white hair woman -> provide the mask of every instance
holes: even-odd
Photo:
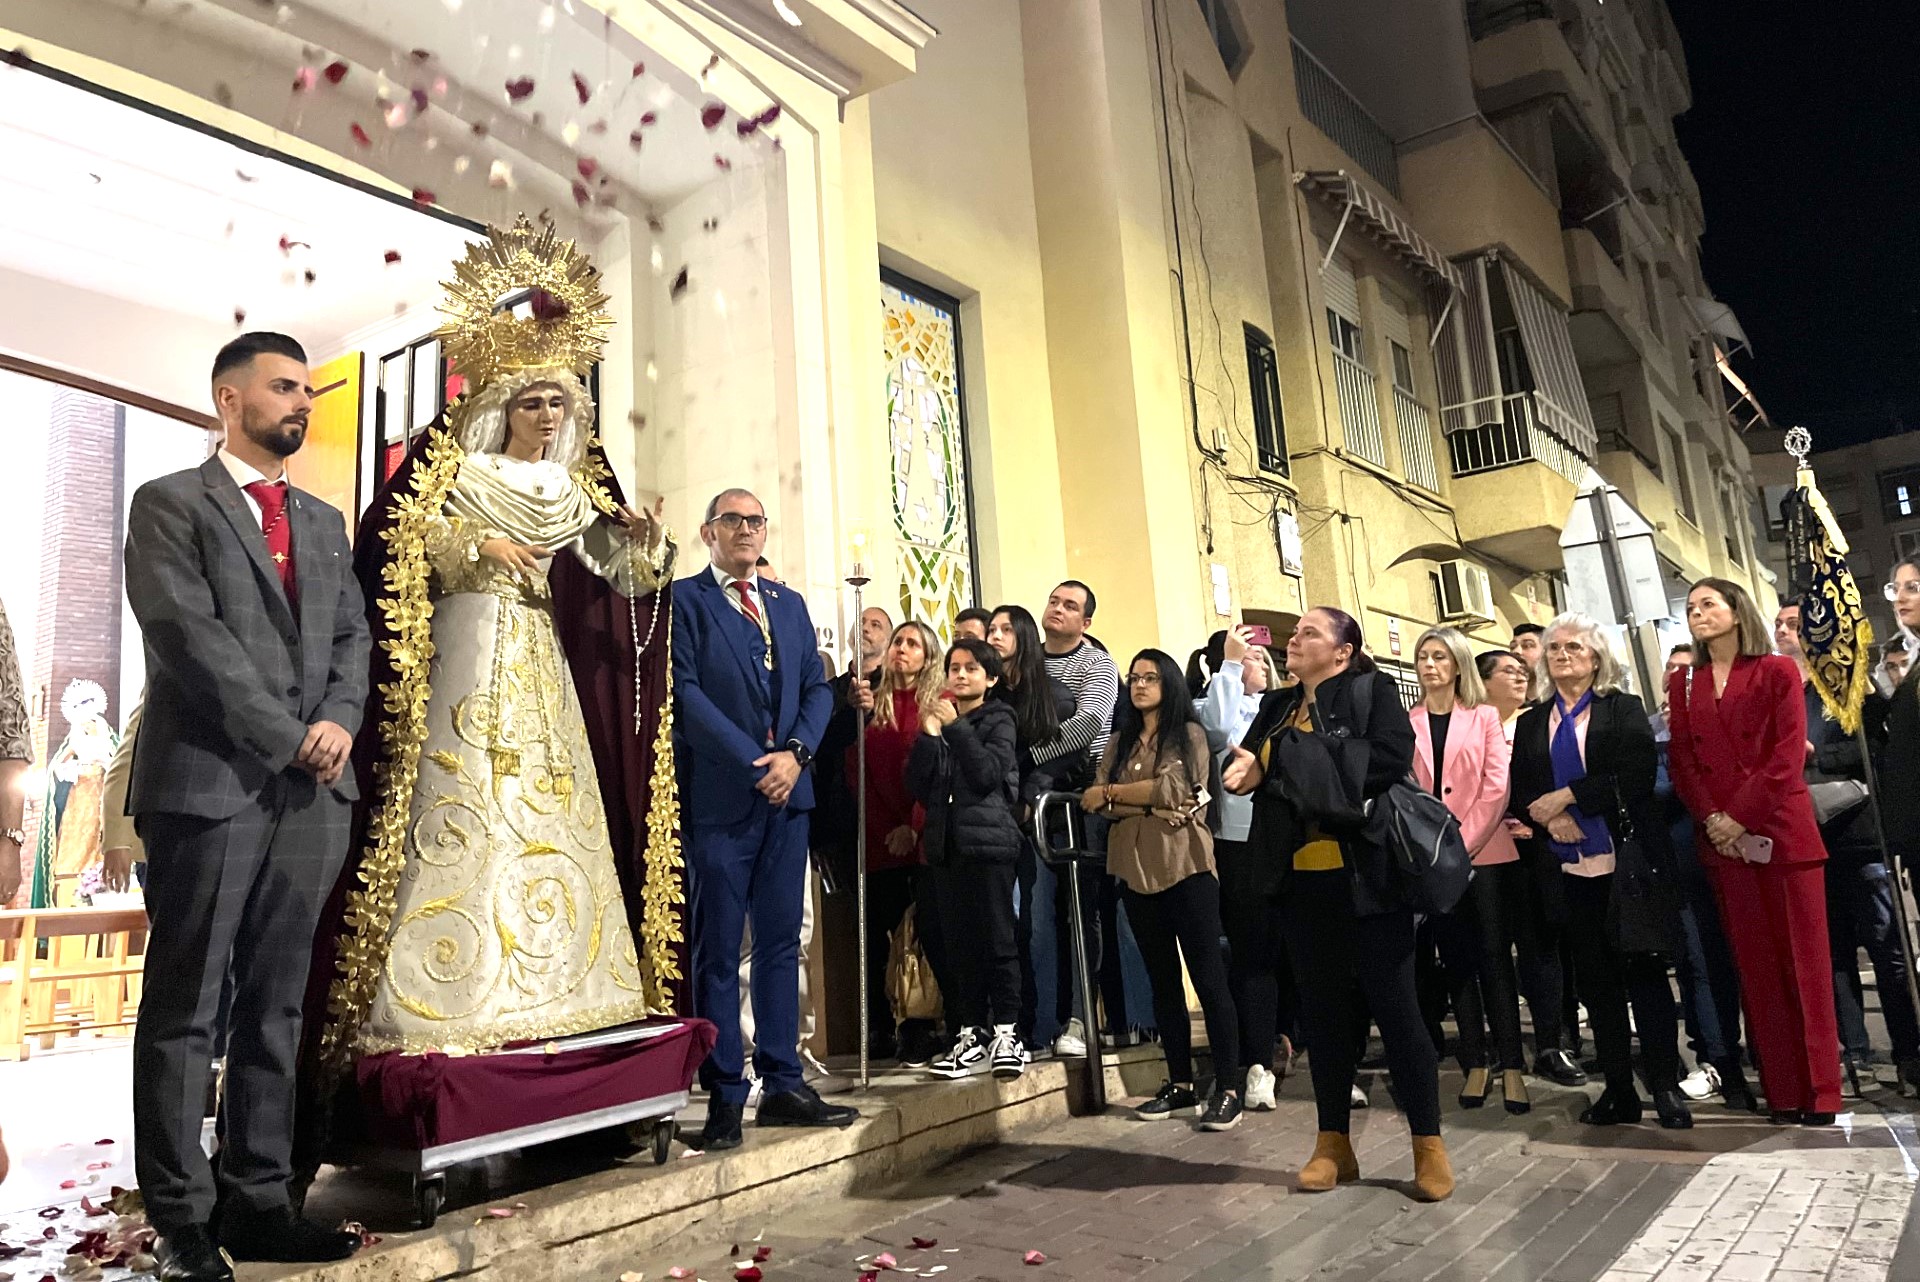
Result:
[[[1505,827],[1510,754],[1498,708],[1489,701],[1465,636],[1454,628],[1427,629],[1414,645],[1415,670],[1424,695],[1409,715],[1415,737],[1414,776],[1420,785],[1438,795],[1457,819],[1476,872],[1467,897],[1450,913],[1431,917],[1428,924],[1444,970],[1458,1025],[1457,1054],[1466,1079],[1459,1097],[1463,1108],[1479,1108],[1485,1103],[1494,1069],[1499,1071],[1505,1108],[1516,1115],[1530,1110],[1511,942],[1503,899],[1520,901],[1527,894],[1525,882],[1508,875],[1520,873],[1519,853]],[[1490,1023],[1497,1063],[1490,1063],[1486,1032]]]
[[[1580,1115],[1583,1123],[1594,1125],[1637,1123],[1644,1109],[1633,1080],[1632,1039],[1637,1025],[1648,1081],[1662,1127],[1688,1128],[1693,1121],[1678,1087],[1678,1020],[1665,960],[1679,945],[1679,905],[1667,830],[1657,820],[1636,826],[1632,817],[1658,815],[1654,792],[1657,756],[1653,732],[1641,700],[1619,688],[1619,666],[1596,622],[1581,614],[1562,614],[1547,625],[1543,638],[1544,665],[1551,685],[1548,700],[1522,714],[1515,734],[1511,810],[1536,831],[1526,842],[1551,919],[1564,921],[1571,940],[1580,995],[1588,1008],[1606,1085],[1600,1098]]]

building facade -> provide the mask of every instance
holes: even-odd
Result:
[[[1670,599],[1701,573],[1727,573],[1771,597],[1753,553],[1751,466],[1713,372],[1729,323],[1700,276],[1700,201],[1670,128],[1688,97],[1684,59],[1661,0],[1290,0],[662,0],[555,7],[526,0],[409,6],[376,22],[354,0],[326,0],[284,12],[230,0],[163,17],[133,0],[20,0],[6,42],[48,66],[367,185],[479,222],[546,206],[602,265],[622,328],[600,372],[602,429],[617,470],[689,532],[708,493],[743,481],[769,497],[775,562],[811,596],[827,644],[844,634],[846,563],[861,548],[883,601],[939,623],[970,602],[1037,601],[1068,574],[1099,589],[1097,632],[1117,651],[1153,643],[1180,651],[1241,616],[1285,629],[1310,604],[1337,604],[1361,619],[1373,652],[1406,666],[1421,628],[1454,621],[1491,645],[1565,602],[1561,535],[1582,485],[1609,484],[1651,525]],[[197,410],[199,372],[82,370]],[[369,106],[406,116],[402,91],[423,64],[432,110],[361,142]],[[333,58],[353,69],[335,93],[299,71]],[[649,101],[630,105],[608,66],[631,66]]]

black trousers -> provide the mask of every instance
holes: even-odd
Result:
[[[1825,874],[1837,1020],[1844,1050],[1863,1064],[1871,1051],[1865,1019],[1863,989],[1857,954],[1864,947],[1874,968],[1881,1003],[1894,1058],[1899,1063],[1920,1055],[1920,1026],[1907,985],[1907,963],[1899,937],[1893,897],[1895,892],[1887,864],[1834,857],[1826,865]]]
[[[939,922],[937,935],[946,973],[936,963],[936,976],[942,984],[948,1030],[956,1033],[962,1028],[986,1029],[995,1024],[1015,1025],[1018,1017],[1020,994],[1013,900],[1015,864],[962,859],[926,870],[926,881]],[[927,913],[925,897],[919,912]]]
[[[1023,832],[1020,849],[1015,865],[1015,883],[1018,891],[1015,924],[1015,943],[1020,976],[1020,992],[1016,1029],[1024,1045],[1032,1046],[1035,1042],[1038,1011],[1038,991],[1033,955],[1034,899],[1039,873],[1039,858],[1031,837]]]
[[[1302,1019],[1321,1130],[1347,1133],[1357,1057],[1354,1031],[1361,1018],[1361,998],[1381,1031],[1395,1092],[1414,1136],[1437,1136],[1440,1132],[1437,1056],[1422,1020],[1415,989],[1413,958],[1416,925],[1410,910],[1360,917],[1354,912],[1350,874],[1343,869],[1321,872],[1292,871],[1283,894],[1283,920],[1301,1000]]]
[[[870,1025],[880,1046],[891,1044],[894,1034],[931,1028],[931,1021],[905,1021],[898,1030],[887,990],[887,969],[892,933],[897,929],[909,907],[916,903],[916,891],[926,872],[921,867],[900,867],[868,871],[868,912],[865,945],[868,957],[868,1004]],[[928,938],[930,911],[923,909],[916,916],[916,928],[938,983],[941,965],[933,963],[934,955],[942,951],[939,946],[938,922],[932,924],[933,936]]]
[[[261,797],[230,819],[212,820],[173,814],[143,814],[138,826],[148,853],[146,984],[134,1037],[135,1168],[151,1221],[163,1236],[209,1220],[217,1200],[263,1212],[289,1205],[296,1058],[314,931],[346,855],[350,807],[302,773],[278,775]],[[201,1143],[208,1076],[227,985],[231,985],[218,1185]]]
[[[1226,965],[1219,942],[1222,937],[1220,883],[1212,873],[1195,873],[1163,891],[1146,895],[1125,887],[1123,891],[1127,913],[1149,977],[1153,1007],[1171,1082],[1193,1083],[1190,1023],[1182,978],[1182,957],[1200,1001],[1219,1089],[1240,1090],[1244,1080],[1236,1011],[1229,989]]]
[[[1654,1091],[1676,1087],[1679,1079],[1678,1012],[1663,956],[1620,952],[1610,940],[1606,924],[1613,876],[1584,877],[1562,874],[1569,915],[1567,931],[1574,953],[1580,1000],[1586,1005],[1596,1051],[1609,1093],[1634,1093],[1632,1046],[1637,1027],[1647,1085]]]
[[[1287,955],[1280,899],[1259,892],[1252,877],[1244,874],[1244,866],[1253,856],[1245,842],[1215,839],[1216,861],[1220,870],[1221,915],[1228,943],[1228,985],[1238,1017],[1241,1067],[1275,1065],[1279,1036],[1296,1037],[1297,998],[1291,964]]]
[[[1449,946],[1441,949],[1443,965],[1447,963],[1459,1036],[1458,1054],[1461,1067],[1525,1068],[1519,1001],[1522,992],[1534,1017],[1535,1053],[1558,1048],[1563,991],[1559,951],[1550,944],[1525,865],[1518,861],[1477,867],[1467,897],[1451,916],[1456,934],[1453,944],[1466,956],[1456,957]]]

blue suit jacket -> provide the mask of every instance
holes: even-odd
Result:
[[[806,604],[797,591],[762,579],[760,589],[774,643],[777,719],[768,707],[758,671],[760,661],[741,640],[737,611],[706,565],[699,572],[675,583],[672,601],[672,653],[676,706],[675,734],[683,823],[696,826],[736,824],[765,801],[754,788],[766,771],[751,764],[769,751],[762,740],[771,721],[776,750],[795,738],[817,751],[833,706]],[[814,804],[813,769],[803,771],[788,800],[789,809],[810,810]]]

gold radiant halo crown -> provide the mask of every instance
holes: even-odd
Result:
[[[442,284],[448,295],[439,308],[446,321],[435,333],[453,370],[481,385],[514,371],[564,367],[583,377],[600,358],[612,324],[598,271],[572,240],[562,239],[551,220],[543,214],[537,226],[522,213],[511,230],[489,227],[487,240],[469,243],[465,257],[455,262],[456,280]],[[521,318],[499,307],[504,299],[530,290],[532,316]]]

